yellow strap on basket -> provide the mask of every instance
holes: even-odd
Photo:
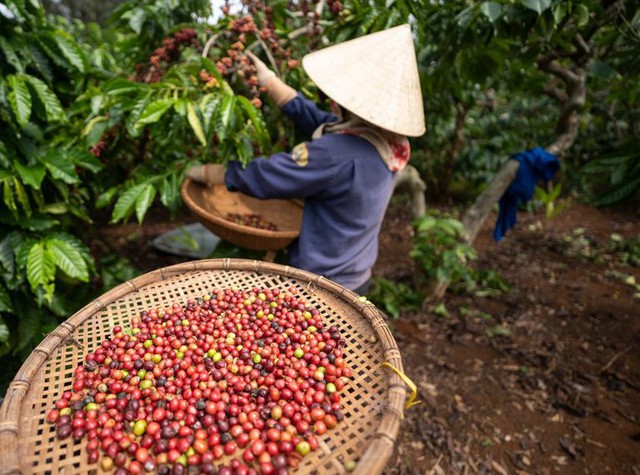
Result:
[[[422,401],[416,401],[417,393],[417,388],[414,382],[404,373],[398,369],[390,363],[385,361],[381,364],[393,370],[404,382],[411,390],[411,394],[409,398],[406,402],[404,408],[406,410],[418,404],[422,403]]]

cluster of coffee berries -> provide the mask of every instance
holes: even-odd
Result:
[[[171,64],[179,59],[183,49],[187,47],[192,46],[196,48],[200,47],[195,29],[190,28],[184,28],[174,33],[171,37],[165,38],[162,42],[162,46],[155,49],[149,57],[147,64],[136,64],[136,73],[132,80],[139,82],[151,83],[158,82],[162,78],[165,66]]]
[[[108,145],[106,141],[101,139],[101,140],[96,143],[95,145],[90,148],[89,152],[95,157],[101,159],[108,148]]]
[[[116,128],[110,128],[104,133],[99,141],[93,146],[89,149],[89,153],[90,153],[95,157],[101,160],[102,164],[107,162],[107,153],[110,147],[113,143],[114,139],[116,135]]]
[[[258,99],[259,91],[255,68],[245,55],[241,53],[247,45],[247,35],[257,36],[269,50],[272,58],[275,63],[274,67],[279,68],[282,63],[286,64],[288,68],[292,69],[299,66],[299,62],[291,58],[291,48],[283,48],[273,21],[273,8],[258,0],[244,0],[243,4],[249,14],[236,18],[231,18],[228,23],[227,40],[233,43],[227,51],[227,56],[218,59],[216,64],[221,74],[226,75],[238,69],[244,77],[254,99]],[[254,20],[258,17],[262,18],[262,23],[259,27]],[[254,100],[255,105],[260,104],[259,100]],[[223,10],[226,15],[229,10]],[[236,38],[235,42],[230,38]]]
[[[327,0],[327,7],[328,5],[330,11],[333,15],[337,15],[343,10],[343,6],[340,0]]]
[[[293,287],[286,290],[253,288],[249,290],[216,289],[195,300],[147,310],[131,318],[130,327],[114,326],[109,336],[75,368],[71,385],[47,415],[47,420],[55,426],[59,439],[86,440],[87,459],[90,464],[100,463],[102,469],[120,475],[155,472],[161,475],[206,474],[286,474],[297,467],[302,458],[319,447],[319,437],[337,426],[344,417],[340,392],[353,374],[343,355],[344,341],[337,326],[326,326],[318,309],[305,301]]]

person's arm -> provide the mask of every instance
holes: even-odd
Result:
[[[308,99],[291,87],[286,84],[257,57],[248,50],[247,55],[255,65],[259,85],[265,89],[267,94],[275,103],[295,124],[301,131],[310,135],[318,126],[324,123],[337,121],[337,117],[333,114],[319,109],[315,103]]]
[[[324,123],[331,122],[335,122],[339,119],[333,114],[319,109],[314,102],[306,98],[298,92],[295,97],[284,105],[281,109],[288,117],[292,119],[296,126],[303,132],[311,135],[317,127]]]
[[[316,141],[301,144],[291,153],[277,153],[268,158],[256,158],[244,168],[239,161],[230,161],[225,175],[225,183],[229,189],[238,191],[262,199],[278,198],[285,199],[310,197],[332,187],[336,171],[336,165],[327,149]]]

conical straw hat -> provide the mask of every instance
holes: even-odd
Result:
[[[303,66],[308,75],[325,94],[342,106],[363,119],[381,128],[406,136],[421,136],[425,131],[423,104],[413,40],[409,25],[403,25],[386,30],[367,35],[311,53],[303,57]]]

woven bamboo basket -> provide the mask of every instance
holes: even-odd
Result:
[[[336,428],[319,437],[320,449],[304,457],[295,473],[344,473],[347,462],[357,462],[355,473],[371,475],[382,472],[392,452],[403,414],[403,408],[407,393],[400,376],[382,366],[385,361],[402,371],[401,355],[380,311],[372,304],[361,301],[355,293],[325,278],[289,266],[243,259],[214,259],[189,262],[159,269],[117,286],[76,313],[45,338],[24,363],[10,385],[0,411],[0,475],[17,474],[101,474],[99,464],[88,465],[84,445],[87,441],[74,442],[71,438],[59,441],[53,425],[47,423],[45,417],[64,391],[71,388],[73,370],[88,352],[94,351],[115,324],[126,325],[143,310],[196,298],[214,289],[255,287],[287,289],[293,286],[312,305],[319,309],[325,323],[338,325],[346,344],[344,348],[346,360],[353,370],[353,376],[342,391],[344,419]]]
[[[240,247],[262,251],[273,251],[284,249],[299,236],[302,217],[303,206],[299,201],[275,199],[262,200],[251,197],[239,192],[229,192],[224,185],[208,187],[187,178],[181,188],[181,194],[184,202],[196,215],[203,225],[223,239]],[[240,225],[225,219],[226,213],[251,213],[259,215],[277,226],[277,230],[273,231]]]

